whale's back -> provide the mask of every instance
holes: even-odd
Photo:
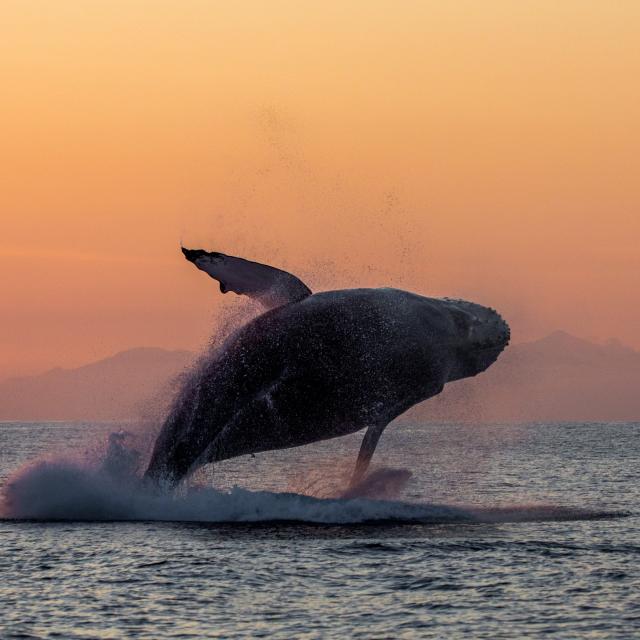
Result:
[[[367,386],[358,376],[365,376],[373,382],[387,387],[407,378],[407,385],[425,385],[431,389],[433,379],[445,382],[475,375],[487,369],[509,342],[509,326],[494,310],[475,303],[445,298],[432,298],[393,288],[361,288],[316,293],[299,302],[274,309],[255,319],[246,330],[263,344],[270,342],[295,366],[317,369],[327,368],[328,375],[346,385],[348,381]]]

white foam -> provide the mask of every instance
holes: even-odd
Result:
[[[541,520],[561,520],[612,516],[616,514],[542,505],[521,505],[497,508],[466,507],[374,499],[397,495],[411,475],[407,470],[383,469],[373,473],[343,498],[322,498],[291,492],[252,491],[238,487],[223,491],[210,487],[190,487],[180,492],[163,492],[142,482],[136,472],[140,459],[139,453],[131,446],[129,433],[119,432],[110,435],[102,452],[95,451],[90,460],[46,459],[37,461],[18,471],[3,487],[0,514],[3,518],[21,519],[102,521],[115,520],[146,521],[183,521],[216,523],[286,521],[332,524],[351,524],[380,521],[435,523],[468,522],[517,522]]]
[[[395,501],[384,501],[361,498],[343,499],[323,499],[292,493],[278,493],[263,491],[251,491],[237,487],[225,492],[210,488],[191,488],[181,494],[168,494],[146,487],[136,479],[118,479],[101,469],[92,469],[72,462],[56,461],[43,461],[32,466],[9,481],[4,490],[4,517],[23,519],[56,520],[146,520],[224,522],[252,522],[282,520],[322,523],[357,523],[379,520],[426,521],[445,521],[474,519],[469,513],[456,508],[434,505],[420,505]]]
[[[101,469],[93,469],[76,463],[60,461],[43,461],[30,466],[8,482],[3,491],[3,517],[17,519],[102,521],[111,520],[145,521],[149,520],[223,523],[244,522],[287,521],[333,524],[350,524],[378,521],[437,523],[466,522],[517,522],[541,520],[561,520],[616,515],[540,505],[522,505],[497,509],[462,507],[360,498],[338,499],[322,499],[298,494],[248,490],[236,487],[227,492],[209,488],[192,488],[181,494],[167,494],[150,489],[134,478],[118,479]]]

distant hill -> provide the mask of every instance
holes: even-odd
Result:
[[[512,422],[535,421],[627,421],[640,420],[640,353],[613,340],[602,346],[576,337],[562,331],[557,331],[541,339],[509,347],[500,357],[496,364],[479,376],[447,385],[443,393],[414,409],[414,414],[427,419],[450,421],[489,421]]]
[[[410,415],[417,418],[436,421],[611,421],[640,420],[640,353],[615,341],[599,345],[559,331],[539,340],[511,346],[488,371],[476,377],[447,385],[443,393],[411,410]],[[186,351],[169,351],[157,348],[140,348],[126,351],[76,369],[55,369],[43,375],[10,379],[0,383],[0,420],[118,420],[138,417],[149,408],[164,405],[178,386],[177,377],[194,359],[194,354]]]
[[[170,351],[158,348],[135,348],[75,369],[65,369],[57,368],[38,376],[11,378],[0,383],[0,420],[123,420],[138,417],[152,405],[166,402],[171,379],[176,377],[194,358],[194,354],[187,351]]]

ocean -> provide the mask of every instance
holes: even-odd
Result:
[[[0,423],[0,482],[3,500],[0,523],[0,638],[520,638],[631,638],[640,636],[640,424],[440,425],[401,421],[388,427],[375,454],[372,481],[353,497],[340,497],[358,450],[361,434],[285,451],[270,452],[226,461],[196,475],[193,485],[168,496],[140,485],[136,474],[148,443],[134,425],[59,423]]]

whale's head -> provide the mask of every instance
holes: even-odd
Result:
[[[454,352],[453,365],[448,377],[450,381],[473,376],[487,369],[498,357],[508,344],[510,339],[510,327],[495,309],[462,300],[447,300],[453,325],[453,335],[452,348]]]

